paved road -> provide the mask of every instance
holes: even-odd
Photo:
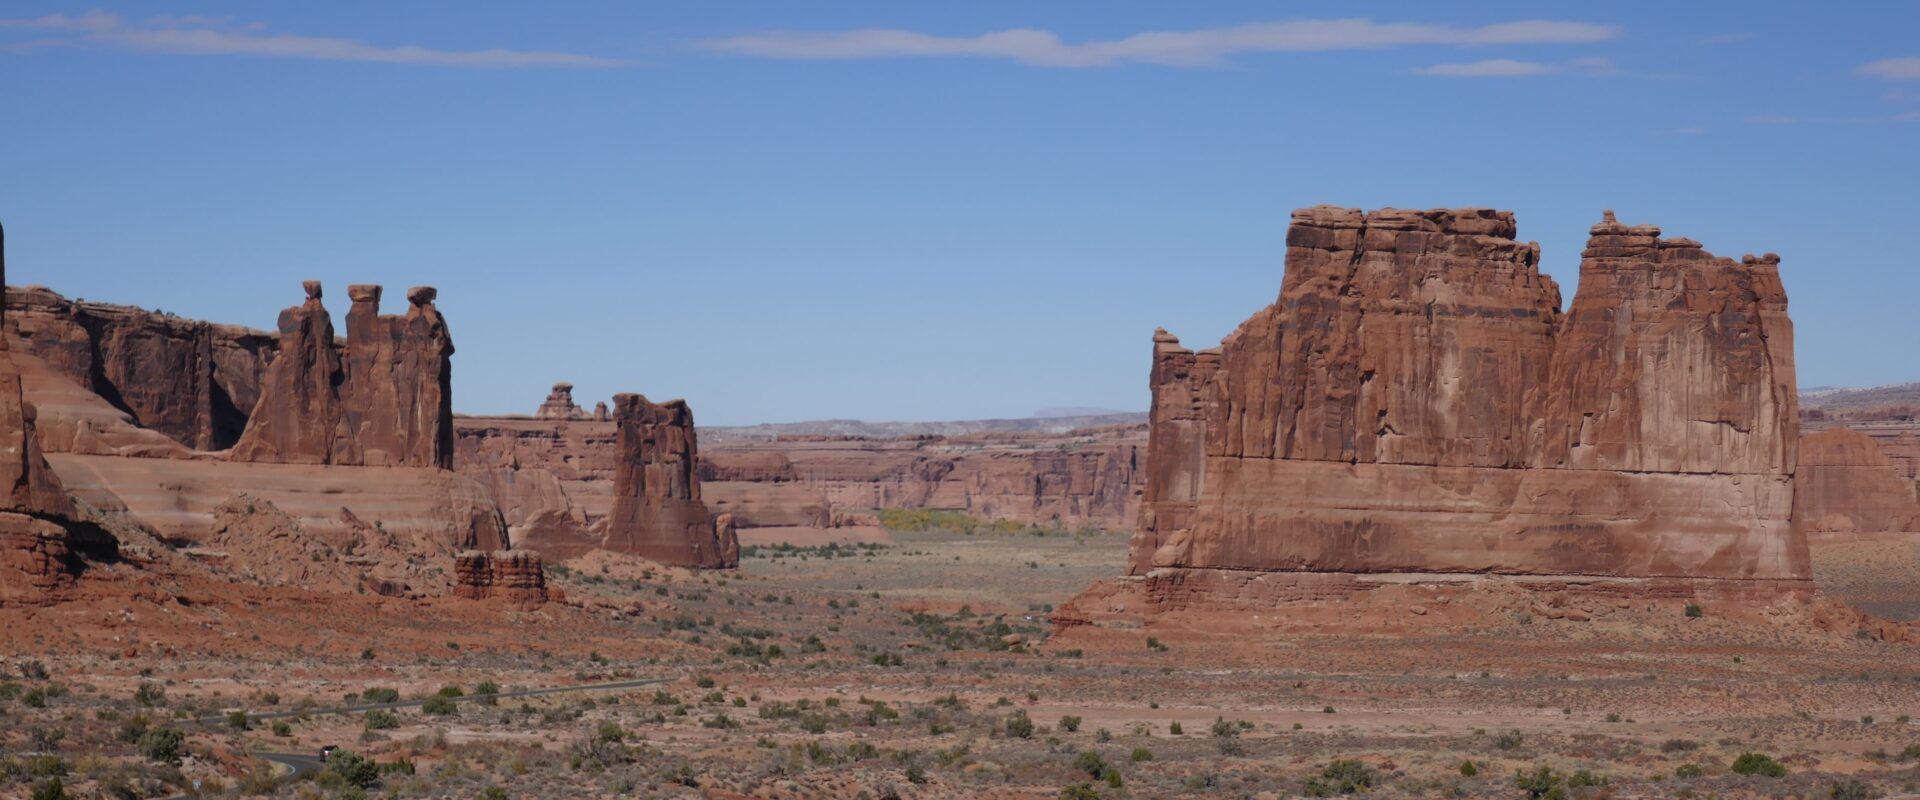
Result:
[[[456,702],[467,702],[489,697],[499,700],[554,694],[591,691],[628,689],[671,682],[670,677],[619,682],[505,691],[492,695],[479,695],[473,694],[452,698]],[[359,713],[372,710],[389,710],[417,708],[425,702],[424,698],[390,703],[373,703],[328,707],[315,707],[246,714],[249,722],[313,715]],[[227,723],[227,716],[201,718],[195,721],[204,725],[221,725]]]
[[[317,756],[310,754],[255,752],[250,755],[270,762],[288,767],[292,771],[284,778],[291,780],[302,778],[323,768],[323,763]]]

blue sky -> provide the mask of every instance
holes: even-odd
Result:
[[[386,283],[393,312],[406,285],[435,284],[456,337],[456,408],[470,413],[530,412],[554,380],[570,380],[587,403],[623,390],[689,398],[704,425],[827,418],[936,419],[1020,416],[1050,405],[1145,408],[1150,331],[1163,325],[1194,346],[1210,345],[1278,293],[1288,211],[1321,202],[1366,207],[1494,206],[1513,210],[1570,301],[1584,233],[1606,207],[1729,255],[1773,251],[1783,255],[1803,386],[1920,380],[1913,321],[1920,271],[1912,252],[1920,182],[1920,6],[1910,4],[1614,3],[1610,4],[1252,3],[366,3],[152,2],[67,5],[19,0],[0,8],[0,218],[8,226],[10,282],[262,328],[300,297],[300,279],[322,278],[338,316],[348,282]]]

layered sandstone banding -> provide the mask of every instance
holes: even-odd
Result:
[[[1800,438],[1795,486],[1794,523],[1812,541],[1835,540],[1875,534],[1920,532],[1920,502],[1916,502],[1915,483],[1883,449],[1871,435],[1845,427],[1834,427],[1805,434]]]
[[[712,439],[704,430],[698,468],[702,499],[713,513],[733,513],[740,528],[855,528],[872,525],[876,508],[952,510],[982,520],[1051,527],[1125,529],[1138,508],[1146,434],[1145,425],[1123,425],[1061,433],[997,432],[891,438],[809,435],[767,435],[722,428]],[[583,536],[610,512],[618,454],[616,425],[584,419],[531,419],[524,417],[460,417],[456,421],[458,471],[490,485],[518,541],[525,537]]]
[[[1225,339],[1218,353],[1192,353],[1164,334],[1155,336],[1151,441],[1141,524],[1128,569],[1159,602],[1217,592],[1284,597],[1305,583],[1394,574],[1438,579],[1492,573],[1565,584],[1623,582],[1682,592],[1803,593],[1811,589],[1807,542],[1791,525],[1797,420],[1791,329],[1775,256],[1719,259],[1687,239],[1662,239],[1654,226],[1621,226],[1610,213],[1591,230],[1575,304],[1562,315],[1558,287],[1538,270],[1538,245],[1517,242],[1512,214],[1482,209],[1371,212],[1318,206],[1294,213],[1280,298]]]
[[[71,300],[38,286],[7,289],[5,334],[17,353],[34,357],[130,417],[135,425],[160,433],[184,447],[213,451],[231,447],[239,438],[260,395],[260,386],[277,344],[273,335],[238,326],[212,324],[133,307]],[[65,408],[48,408],[49,424],[60,425]]]
[[[550,599],[544,578],[544,563],[540,554],[521,551],[496,551],[492,552],[464,552],[455,556],[455,596],[476,600],[501,600],[525,609],[542,605]]]
[[[692,411],[683,400],[654,404],[639,394],[621,394],[614,396],[614,416],[618,431],[618,455],[613,508],[607,521],[604,542],[605,549],[634,553],[666,564],[704,568],[728,568],[738,565],[738,544],[730,517],[717,524],[702,501],[697,471],[698,449]]]
[[[279,321],[280,342],[254,415],[232,454],[233,460],[278,463],[452,468],[451,355],[455,351],[444,319],[434,305],[435,291],[427,286],[408,291],[409,309],[404,316],[379,315],[381,286],[351,285],[345,347],[335,341],[331,317],[323,305],[320,283],[306,282],[307,301],[282,312]]]

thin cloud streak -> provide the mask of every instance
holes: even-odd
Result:
[[[200,17],[159,17],[144,23],[127,23],[117,15],[95,11],[77,16],[56,14],[35,18],[0,19],[0,28],[74,32],[80,35],[56,42],[71,44],[87,44],[155,54],[209,56],[230,55],[313,60],[428,65],[466,68],[569,67],[613,67],[625,62],[574,53],[498,49],[472,50],[444,50],[410,45],[385,47],[342,38],[263,33],[260,25],[232,26],[223,20]]]
[[[1499,59],[1490,59],[1472,62],[1439,64],[1413,69],[1414,74],[1432,77],[1465,78],[1510,77],[1528,77],[1554,75],[1570,71],[1596,77],[1621,74],[1621,70],[1610,59],[1597,57],[1573,59],[1564,65],[1559,64]]]
[[[1217,64],[1237,53],[1310,52],[1426,45],[1466,47],[1487,45],[1588,43],[1614,39],[1621,30],[1616,26],[1572,21],[1530,20],[1471,27],[1418,23],[1377,23],[1363,18],[1255,23],[1223,28],[1144,32],[1113,40],[1069,44],[1049,30],[1012,29],[971,36],[942,36],[897,29],[866,29],[831,32],[770,31],[700,42],[707,49],[733,54],[780,59],[862,59],[946,57],[996,58],[1045,67],[1096,67],[1135,63],[1190,67]]]
[[[1860,65],[1855,71],[1860,74],[1878,77],[1889,80],[1920,80],[1920,56],[1911,56],[1877,60]]]

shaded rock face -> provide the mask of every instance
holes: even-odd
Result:
[[[1794,523],[1811,541],[1840,540],[1864,534],[1920,531],[1920,502],[1916,502],[1915,483],[1870,435],[1844,427],[1835,427],[1805,434],[1799,440],[1798,467],[1795,477]]]
[[[530,609],[544,604],[550,599],[544,578],[544,563],[540,554],[521,551],[465,552],[455,556],[454,566],[455,584],[453,591],[455,596],[475,600],[502,600],[524,609]]]
[[[203,451],[230,448],[240,437],[260,393],[260,386],[278,341],[272,335],[241,327],[188,320],[129,306],[71,301],[43,287],[8,288],[6,334],[18,351],[37,358],[130,416],[136,425],[162,434],[182,445]]]
[[[331,316],[323,305],[320,283],[308,281],[306,302],[282,312],[279,319],[279,354],[273,361],[252,419],[232,453],[233,460],[278,463],[452,468],[454,447],[451,402],[451,358],[454,348],[443,317],[434,306],[435,291],[424,286],[408,291],[409,311],[399,316],[379,314],[380,286],[352,285],[344,348],[335,341]]]
[[[1732,582],[1799,593],[1811,587],[1806,541],[1791,525],[1797,418],[1790,324],[1775,258],[1719,259],[1686,239],[1661,239],[1657,227],[1620,225],[1610,214],[1591,231],[1574,306],[1563,315],[1555,282],[1538,271],[1538,246],[1516,241],[1512,214],[1482,209],[1371,212],[1317,206],[1294,213],[1281,296],[1226,339],[1218,352],[1193,353],[1165,333],[1155,336],[1149,451],[1140,527],[1127,567],[1132,575],[1161,575],[1165,569],[1367,573],[1464,573]]]
[[[665,564],[702,568],[730,568],[738,565],[738,545],[730,516],[718,525],[701,499],[700,484],[697,472],[698,448],[692,412],[684,401],[675,400],[655,405],[639,394],[619,394],[614,397],[614,417],[618,432],[618,457],[613,508],[605,526],[604,549],[634,553]]]

